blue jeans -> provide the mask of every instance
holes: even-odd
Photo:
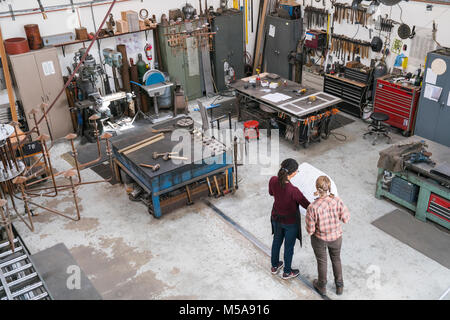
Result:
[[[299,228],[297,224],[283,224],[272,220],[274,232],[271,255],[271,261],[272,267],[277,267],[279,262],[279,255],[281,246],[284,239],[284,273],[291,273],[291,267],[292,259],[294,251],[294,247]]]

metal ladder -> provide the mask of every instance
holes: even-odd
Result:
[[[0,300],[51,300],[52,298],[44,282],[34,266],[30,257],[20,238],[16,237],[14,240],[15,249],[13,253],[9,241],[1,242],[0,245]]]

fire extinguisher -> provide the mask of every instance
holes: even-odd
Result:
[[[144,49],[146,56],[146,57],[149,62],[152,61],[153,57],[152,56],[151,49],[152,51],[152,46],[150,44],[146,44],[144,48]]]

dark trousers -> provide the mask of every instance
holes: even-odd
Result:
[[[271,263],[273,268],[278,266],[280,250],[282,244],[284,239],[284,273],[291,273],[291,266],[294,249],[295,242],[298,232],[298,224],[283,224],[279,222],[272,220],[274,232],[271,255]]]
[[[341,237],[334,241],[325,241],[316,237],[317,236],[311,235],[311,244],[315,254],[317,260],[318,274],[318,281],[320,286],[324,287],[327,282],[327,247],[329,253],[332,264],[333,271],[336,287],[343,287],[342,267],[341,263],[340,254],[342,242],[342,237]]]

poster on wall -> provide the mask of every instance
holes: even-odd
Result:
[[[116,37],[116,43],[117,45],[122,44],[126,46],[127,54],[129,58],[133,58],[135,60],[138,53],[142,53],[143,51],[143,46],[141,45],[141,41],[140,36],[137,32],[132,34],[122,35]]]

